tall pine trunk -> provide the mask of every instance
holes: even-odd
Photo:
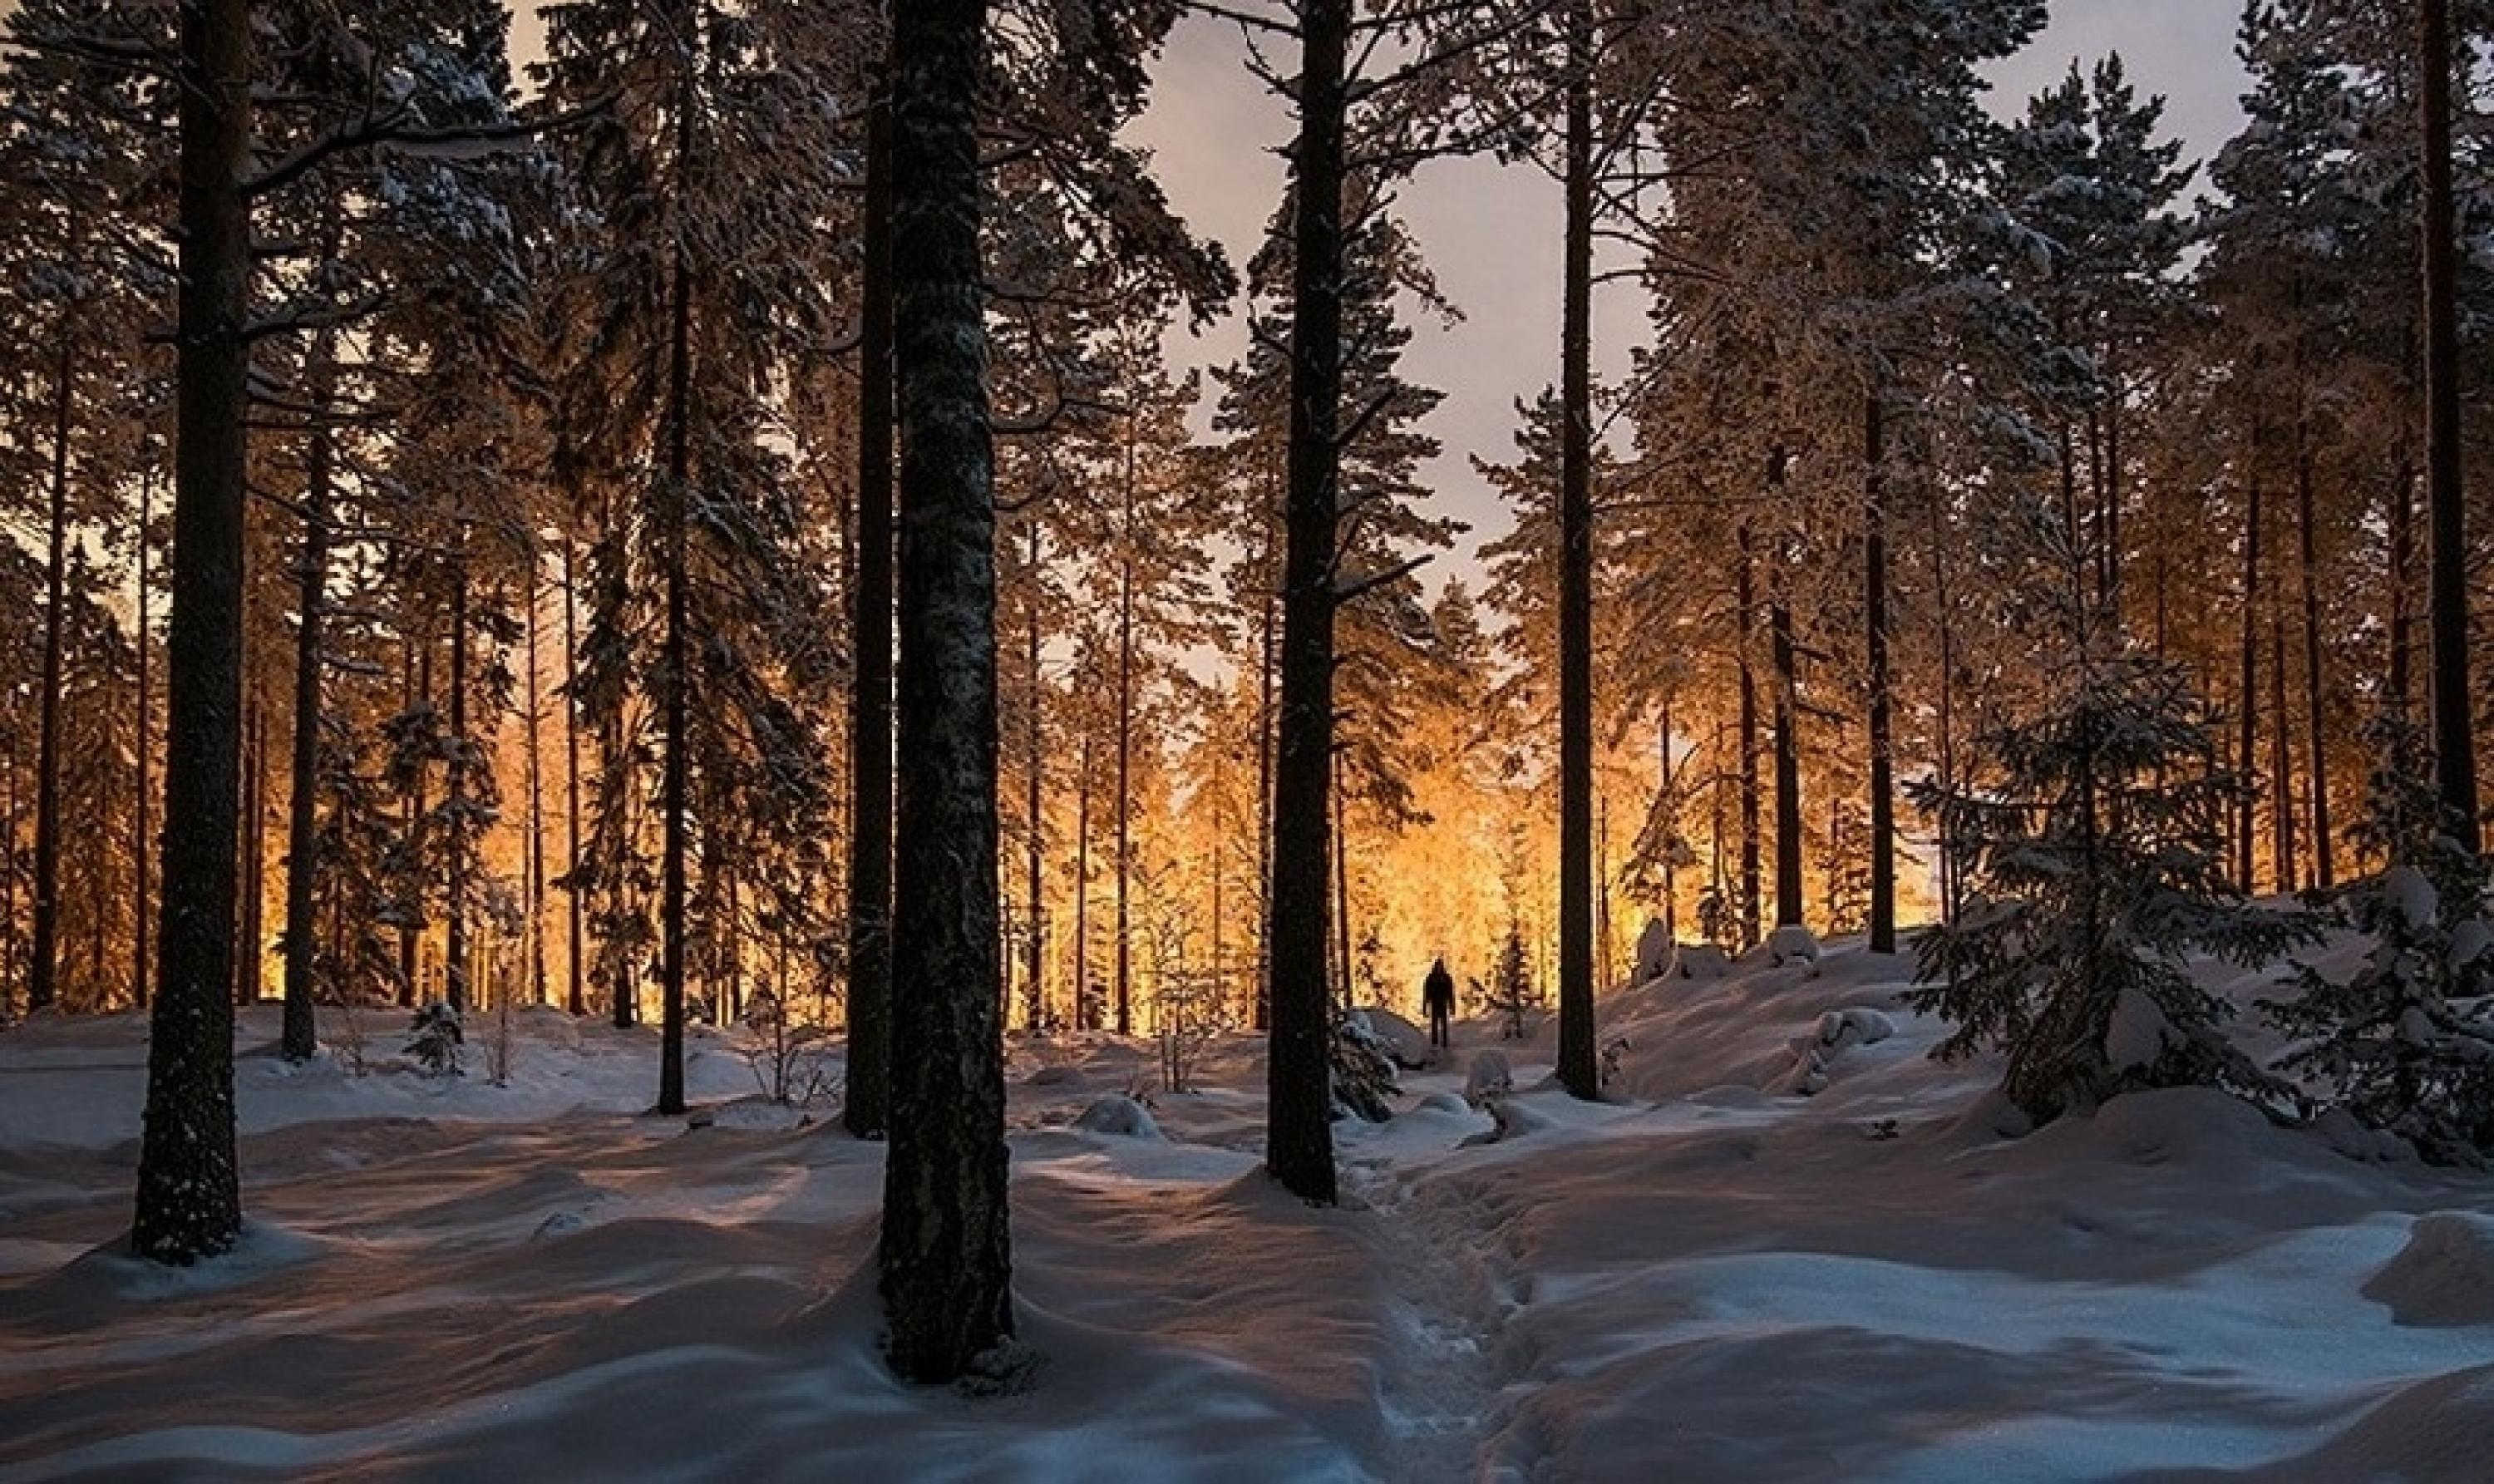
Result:
[[[2299,419],[2297,433],[2297,524],[2308,757],[2309,807],[2315,885],[2326,892],[2335,886],[2335,867],[2329,808],[2325,660],[2321,624],[2314,481],[2307,431]]]
[[[1091,819],[1094,776],[1094,739],[1086,727],[1080,749],[1077,803],[1073,960],[1074,997],[1073,1026],[1079,1031],[1098,1029],[1090,981],[1089,951],[1090,939],[1089,911],[1090,851],[1092,836]]]
[[[690,252],[680,220],[673,251],[666,409],[665,492],[661,504],[666,553],[661,709],[661,1035],[658,1113],[682,1113],[685,1107],[684,1069],[687,924],[687,863],[690,824],[690,698],[689,530],[691,520],[693,359]],[[683,214],[695,141],[693,59],[687,57],[679,86],[675,123],[678,211]]]
[[[1590,1101],[1599,1095],[1595,1018],[1592,635],[1593,570],[1591,313],[1593,206],[1592,25],[1590,0],[1567,0],[1565,15],[1566,40],[1561,448],[1560,558],[1558,580],[1560,821],[1559,826],[1559,1042],[1556,1075],[1572,1096]]]
[[[1870,803],[1869,814],[1870,851],[1869,950],[1873,953],[1894,954],[1897,949],[1895,827],[1890,662],[1887,607],[1889,586],[1883,406],[1880,392],[1874,385],[1866,400],[1864,433],[1866,468],[1865,530],[1865,621]]]
[[[453,557],[444,805],[448,820],[445,881],[445,924],[443,957],[445,998],[452,1009],[464,1015],[471,1008],[470,900],[473,888],[467,719],[470,659],[470,622],[469,532],[462,521]]]
[[[1775,768],[1777,796],[1776,880],[1777,926],[1802,925],[1806,913],[1803,875],[1803,809],[1799,763],[1797,649],[1793,618],[1783,570],[1770,572],[1769,598],[1770,656],[1774,674]],[[1772,505],[1781,508],[1788,457],[1780,448],[1771,455],[1768,481]]]
[[[859,420],[858,541],[852,614],[856,651],[851,701],[849,984],[845,1007],[848,1064],[843,1123],[854,1137],[878,1137],[886,1131],[890,1102],[890,1044],[893,1010],[893,537],[894,362],[892,201],[894,187],[891,99],[878,95],[867,108]]]
[[[2248,895],[2255,891],[2257,776],[2258,687],[2258,629],[2263,494],[2259,469],[2260,440],[2255,421],[2246,482],[2238,702],[2238,776],[2236,874],[2240,890]]]
[[[1330,1125],[1330,1061],[1326,977],[1328,817],[1334,725],[1333,702],[1342,339],[1343,236],[1341,221],[1350,0],[1306,0],[1300,9],[1299,134],[1293,155],[1294,200],[1291,372],[1280,710],[1277,726],[1268,936],[1272,999],[1268,1063],[1267,1169],[1286,1188],[1305,1199],[1331,1205],[1338,1195]]]
[[[548,1004],[543,924],[547,873],[546,865],[541,723],[538,556],[532,548],[528,560],[524,598],[526,609],[526,655],[524,762],[528,801],[525,959],[531,1004],[541,1006]]]
[[[175,538],[169,650],[167,752],[184,763],[167,773],[167,813],[185,822],[167,840],[160,956],[162,978],[151,1015],[147,1087],[132,1241],[136,1252],[156,1261],[182,1264],[230,1249],[242,1225],[235,1149],[231,1009],[239,775],[250,223],[242,183],[250,159],[251,20],[248,0],[189,0],[180,12],[180,122]]]
[[[281,1053],[287,1061],[307,1061],[316,1051],[315,973],[318,951],[315,887],[319,870],[318,819],[319,740],[321,729],[322,622],[330,541],[333,434],[326,420],[335,381],[333,338],[325,332],[316,336],[304,379],[311,423],[306,450],[301,539],[297,574],[297,617],[289,822]],[[337,235],[332,227],[325,247],[334,257]]]
[[[32,939],[27,1003],[33,1012],[50,1007],[55,1002],[58,952],[61,769],[60,744],[67,589],[69,472],[75,388],[73,346],[69,318],[77,313],[74,304],[66,305],[53,370],[53,417],[49,466],[46,572],[46,611],[41,667]]]
[[[1132,412],[1128,413],[1120,507],[1120,536],[1123,546],[1118,574],[1114,759],[1113,875],[1115,885],[1113,968],[1115,1031],[1119,1036],[1133,1035],[1131,909],[1133,863],[1133,788],[1136,638],[1136,578],[1133,556],[1136,468],[1135,431]]]
[[[2455,223],[2450,132],[2452,57],[2448,0],[2418,0],[2421,215],[2425,351],[2428,511],[2430,527],[2430,621],[2432,714],[2439,796],[2450,815],[2449,828],[2464,848],[2475,851],[2479,838],[2472,706],[2457,320]]]
[[[1026,876],[1025,1024],[1036,1033],[1046,1022],[1045,965],[1044,712],[1043,629],[1040,607],[1043,559],[1041,526],[1035,513],[1028,518],[1027,558],[1030,593],[1024,632],[1026,701],[1025,729],[1025,872]]]
[[[1740,839],[1741,939],[1744,950],[1759,941],[1762,908],[1762,798],[1758,772],[1760,716],[1755,670],[1752,658],[1755,603],[1753,545],[1746,518],[1737,527],[1737,559],[1735,590],[1738,709]]]
[[[578,695],[577,601],[574,539],[567,530],[563,538],[563,674],[566,811],[565,851],[565,889],[567,913],[566,1009],[572,1016],[587,1014],[585,976],[585,905],[582,891],[580,714]]]
[[[136,614],[135,624],[137,722],[134,731],[135,786],[132,846],[134,865],[133,927],[133,1004],[144,1009],[151,999],[150,920],[152,904],[153,855],[151,756],[152,727],[150,574],[150,530],[153,512],[154,476],[152,471],[141,475],[136,543]]]
[[[891,161],[894,302],[900,418],[899,666],[890,1140],[879,1257],[891,1364],[907,1380],[943,1383],[968,1374],[1013,1336],[998,936],[996,646],[991,434],[985,373],[978,103],[985,57],[985,0],[914,0],[894,8]]]

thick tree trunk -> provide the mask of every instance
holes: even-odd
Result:
[[[1282,644],[1268,937],[1272,999],[1268,1065],[1267,1169],[1289,1190],[1305,1199],[1330,1205],[1338,1195],[1330,1127],[1330,1033],[1325,988],[1327,810],[1332,766],[1340,403],[1342,390],[1343,183],[1350,0],[1306,0],[1300,9],[1299,133],[1294,152],[1292,358]]]
[[[304,381],[312,421],[305,455],[302,533],[297,571],[297,620],[289,797],[281,1053],[289,1061],[306,1061],[316,1052],[315,971],[318,950],[315,887],[319,870],[318,819],[319,738],[321,729],[322,622],[330,540],[333,435],[325,420],[335,382],[332,336],[316,336]],[[335,231],[326,246],[334,257]]]
[[[2452,57],[2448,0],[2418,0],[2421,214],[2424,317],[2428,509],[2431,532],[2430,619],[2433,732],[2439,796],[2451,816],[2448,827],[2465,849],[2475,851],[2479,838],[2471,686],[2456,289],[2456,251],[2450,131]]]
[[[1865,516],[1865,621],[1870,804],[1869,811],[1870,858],[1869,947],[1871,953],[1894,954],[1897,947],[1895,829],[1891,681],[1887,608],[1889,587],[1883,404],[1875,387],[1866,399],[1865,428],[1866,488]]]
[[[1565,13],[1566,53],[1565,94],[1560,556],[1558,579],[1560,820],[1559,825],[1559,1042],[1556,1072],[1562,1084],[1579,1100],[1598,1098],[1599,1080],[1595,1038],[1592,604],[1593,567],[1591,310],[1593,207],[1592,22],[1590,0],[1567,0]]]
[[[680,238],[674,250],[666,418],[665,491],[661,506],[666,553],[661,710],[661,1043],[657,1112],[669,1115],[684,1111],[684,1056],[687,932],[687,865],[690,821],[690,655],[689,573],[693,418],[691,269],[688,246]],[[689,63],[679,86],[676,115],[677,193],[685,192],[694,145],[694,87]]]
[[[168,755],[184,761],[167,775],[167,814],[185,823],[167,841],[160,984],[151,1015],[147,1086],[132,1243],[141,1257],[179,1265],[230,1249],[242,1224],[235,1151],[231,1009],[228,997],[233,968],[248,370],[249,214],[241,184],[251,157],[249,0],[188,0],[180,12],[180,197],[175,542],[169,661]]]
[[[891,100],[878,95],[868,106],[859,407],[858,547],[852,615],[856,652],[851,702],[851,786],[849,982],[845,1007],[848,1065],[843,1122],[852,1136],[882,1136],[889,1119],[893,984],[893,498],[894,368]]]
[[[54,368],[46,572],[46,611],[41,667],[32,939],[28,992],[30,1011],[48,1009],[56,1000],[60,838],[60,742],[67,590],[69,470],[75,384],[72,338],[66,321],[61,328]]]
[[[892,153],[893,282],[901,442],[899,725],[890,1148],[879,1257],[890,1359],[899,1376],[920,1382],[952,1381],[985,1363],[1014,1335],[999,1008],[996,666],[992,466],[983,318],[977,106],[985,53],[985,0],[916,0],[894,9]]]
[[[1803,874],[1803,811],[1799,764],[1797,650],[1793,618],[1785,584],[1786,574],[1779,570],[1770,573],[1769,620],[1771,658],[1774,674],[1774,716],[1777,814],[1776,864],[1777,926],[1803,924],[1806,913]],[[1780,448],[1771,455],[1768,477],[1771,504],[1782,508],[1787,456]]]

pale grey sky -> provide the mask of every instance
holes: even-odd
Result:
[[[1449,330],[1422,323],[1406,364],[1414,379],[1448,393],[1428,428],[1445,446],[1432,475],[1443,508],[1472,524],[1465,549],[1446,570],[1468,575],[1470,547],[1506,530],[1508,516],[1469,464],[1475,451],[1501,462],[1510,455],[1514,401],[1557,379],[1559,204],[1557,188],[1536,169],[1459,160],[1427,167],[1402,194],[1409,219],[1445,289],[1467,317]],[[1237,27],[1196,18],[1183,24],[1157,70],[1153,105],[1133,135],[1153,149],[1172,201],[1199,230],[1222,241],[1239,262],[1253,250],[1282,190],[1283,165],[1273,152],[1290,127],[1281,106],[1245,74]],[[2168,98],[2167,124],[2203,160],[2235,132],[2245,78],[2233,53],[2236,0],[2057,0],[2050,27],[2027,51],[1992,69],[1995,111],[2017,113],[2031,94],[2058,81],[2075,57],[2089,66],[2107,51],[2119,51],[2140,93]],[[1644,329],[1643,296],[1624,283],[1607,287],[1597,300],[1596,334],[1600,364],[1616,374]],[[1227,361],[1244,348],[1244,326],[1235,315],[1179,351],[1195,364]]]

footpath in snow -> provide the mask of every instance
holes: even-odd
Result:
[[[761,1104],[736,1038],[696,1033],[687,1067],[699,1119],[647,1117],[654,1040],[544,1013],[520,1017],[507,1084],[393,1068],[395,1019],[366,1015],[368,1073],[278,1061],[273,1009],[246,1013],[237,1045],[250,1237],[232,1257],[168,1276],[115,1255],[135,1166],[145,1029],[139,1020],[41,1021],[0,1033],[0,1481],[59,1478],[1712,1479],[2480,1478],[2494,1448],[2494,1188],[2482,1177],[2431,1170],[2343,1134],[2283,1130],[2213,1093],[2138,1095],[2018,1140],[1997,1134],[1991,1066],[1931,1063],[1938,1029],[1897,1004],[1908,963],[1838,945],[1818,963],[1747,963],[1605,997],[1603,1041],[1624,1040],[1609,1105],[1582,1105],[1547,1089],[1550,1027],[1518,1045],[1473,1021],[1444,1062],[1408,1075],[1391,1123],[1338,1125],[1347,1199],[1328,1211],[1292,1200],[1260,1174],[1262,1066],[1251,1040],[1218,1046],[1194,1093],[1114,1102],[1151,1077],[1152,1047],[1095,1036],[1013,1043],[1016,1278],[1025,1335],[1047,1359],[1026,1392],[982,1399],[897,1386],[875,1361],[870,1270],[881,1148]],[[1495,1119],[1464,1101],[1472,1059],[1492,1048],[1511,1059],[1516,1087]]]

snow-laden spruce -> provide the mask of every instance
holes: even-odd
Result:
[[[2224,1036],[2234,1008],[2188,973],[2195,954],[2256,968],[2320,937],[2316,917],[2245,901],[2224,871],[2224,820],[2241,786],[2217,756],[2214,720],[2180,668],[2131,645],[2088,584],[2087,559],[2053,517],[2031,510],[2016,532],[2037,571],[2030,603],[2052,636],[2053,684],[2026,712],[1981,738],[1976,774],[1955,786],[1928,779],[1914,790],[1967,870],[1971,893],[1962,913],[1922,939],[1912,1008],[1944,1016],[1955,1028],[1935,1053],[1953,1059],[1994,1045],[2009,1055],[2003,1091],[2038,1124],[2141,1088],[2210,1084],[2280,1107],[2293,1103],[2290,1090]]]
[[[2485,859],[2460,846],[2435,795],[2430,755],[2422,730],[2403,715],[2385,714],[2366,729],[2377,749],[2364,816],[2353,833],[2355,844],[2388,867],[2341,893],[2338,904],[2352,926],[2375,940],[2372,951],[2355,976],[2340,984],[2317,967],[2300,966],[2291,982],[2301,992],[2291,1000],[2263,1002],[2277,1027],[2302,1042],[2280,1065],[2326,1087],[2325,1100],[2373,1127],[2409,1139],[2425,1158],[2441,1163],[2481,1165],[2494,1150],[2494,1019],[2487,997],[2494,994],[2494,928],[2486,919],[2489,876]]]

